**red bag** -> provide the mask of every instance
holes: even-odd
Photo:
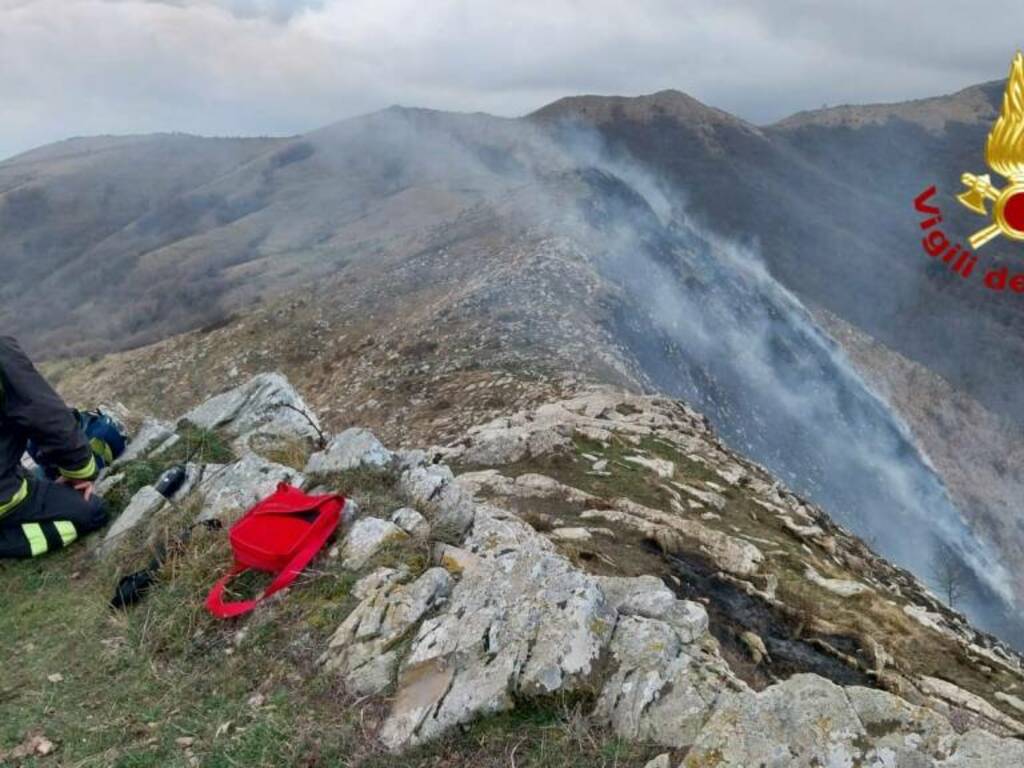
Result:
[[[229,537],[235,560],[234,568],[217,582],[206,599],[206,608],[218,618],[229,618],[249,612],[262,600],[291,584],[327,541],[338,525],[347,503],[342,495],[311,496],[282,482],[273,494],[254,505],[230,530]],[[249,569],[278,574],[261,596],[255,599],[236,602],[224,602],[225,587],[232,578]]]

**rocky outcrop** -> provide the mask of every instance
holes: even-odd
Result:
[[[1024,735],[1024,724],[1017,720],[1003,713],[982,697],[965,690],[954,683],[934,677],[925,675],[918,678],[916,682],[923,693],[947,704],[981,717],[983,722],[996,725],[994,729],[1001,735]]]
[[[507,477],[497,470],[491,469],[481,471],[464,473],[458,477],[457,482],[459,486],[473,494],[485,493],[496,495],[520,498],[544,498],[578,503],[597,502],[596,497],[541,474],[533,473],[526,473],[513,478]]]
[[[316,416],[286,379],[279,373],[260,374],[242,385],[212,398],[185,414],[182,419],[204,429],[219,430],[234,438],[236,447],[243,450],[254,447],[259,438],[270,439],[295,439],[315,442],[321,438],[320,425]]]
[[[443,530],[450,531],[456,535],[463,535],[473,522],[474,508],[471,494],[456,482],[453,474],[449,466],[434,464],[430,465],[420,464],[407,469],[400,477],[401,490],[410,498],[413,503],[431,512],[432,525]]]
[[[142,423],[123,453],[113,464],[115,468],[148,454],[157,452],[168,445],[176,436],[173,425],[155,419],[147,419]]]
[[[451,578],[445,569],[432,568],[410,583],[402,583],[407,575],[393,569],[381,569],[373,572],[357,584],[353,593],[363,599],[332,636],[328,650],[321,660],[328,672],[339,674],[350,691],[362,695],[378,694],[391,685],[400,657],[396,645],[433,609],[447,597],[451,588]]]
[[[377,737],[385,748],[399,753],[473,721],[557,694],[577,694],[589,703],[588,717],[621,738],[686,752],[681,766],[1016,766],[1024,763],[1024,745],[1008,738],[1024,729],[1004,708],[1016,713],[1020,657],[978,633],[928,595],[908,573],[894,569],[755,465],[740,461],[717,442],[700,417],[678,403],[599,390],[488,424],[446,448],[390,453],[366,430],[349,430],[333,438],[306,466],[308,475],[260,457],[246,438],[292,428],[270,419],[269,392],[288,392],[280,377],[264,377],[197,409],[206,423],[239,435],[240,459],[224,466],[208,465],[194,470],[198,518],[230,520],[280,483],[330,483],[330,474],[362,468],[386,470],[403,505],[349,521],[337,546],[341,566],[360,575],[351,591],[354,606],[335,629],[320,659],[321,669],[357,696],[389,696]],[[991,698],[914,667],[916,656],[899,655],[882,637],[843,635],[842,616],[817,611],[830,600],[881,612],[859,623],[894,621],[901,636],[946,657],[951,643],[1002,680],[1004,689]],[[143,524],[166,502],[149,486],[134,497],[107,537],[112,541]],[[908,697],[800,672],[813,653],[832,655],[829,670],[845,669]],[[438,455],[474,468],[457,477],[449,465],[427,461]],[[737,605],[762,623],[738,624]],[[788,623],[797,629],[784,638],[769,634]]]
[[[891,694],[859,687],[842,688],[817,676],[797,675],[762,692],[743,691],[724,694],[682,763],[682,768],[744,768],[755,765],[771,768],[795,768],[799,766],[958,766],[976,768],[1008,767],[1024,764],[1024,743],[999,738],[978,730],[959,737],[945,719],[926,709],[914,706]]]
[[[825,577],[820,574],[812,567],[808,567],[805,573],[808,581],[842,597],[850,597],[870,591],[868,587],[856,581],[847,579],[834,579]]]
[[[631,527],[656,540],[665,551],[672,553],[677,552],[686,547],[680,539],[689,539],[695,541],[709,557],[723,569],[738,576],[748,576],[755,573],[764,557],[756,545],[709,527],[697,521],[683,518],[656,510],[626,499],[619,499],[615,501],[616,510],[590,510],[582,514],[583,519],[602,519]]]
[[[238,461],[224,466],[208,465],[197,490],[203,499],[203,509],[199,520],[219,519],[223,522],[230,522],[259,500],[273,492],[279,483],[287,483],[301,487],[305,481],[304,475],[291,468],[269,461],[254,453],[245,453]]]
[[[449,452],[449,456],[457,456],[467,464],[492,465],[505,465],[530,457],[544,455],[566,448],[570,443],[572,431],[563,424],[551,424],[537,428],[523,424],[515,423],[503,418],[473,429],[462,443]]]
[[[440,450],[445,459],[470,464],[505,465],[532,455],[544,455],[567,447],[576,435],[598,441],[607,441],[613,437],[613,431],[636,438],[652,434],[655,428],[681,423],[704,432],[707,428],[703,418],[683,405],[677,404],[671,415],[652,410],[644,399],[605,390],[598,390],[572,399],[544,405],[530,412],[522,412],[496,419],[483,426],[471,428],[465,437]],[[509,445],[519,446],[523,449],[507,450]]]
[[[719,656],[713,641],[707,643],[708,616],[702,605],[680,600],[658,579],[651,577],[627,578],[604,577],[598,580],[619,617],[609,648],[615,670],[605,682],[594,714],[609,723],[618,735],[626,739],[649,741],[667,746],[680,747],[690,744],[700,730],[720,692],[737,686],[742,687]]]
[[[708,616],[705,608],[698,603],[678,600],[675,594],[658,578],[652,576],[628,577],[598,577],[598,581],[610,604],[620,615],[662,621],[671,627],[683,643],[696,643],[704,637],[708,629]]]
[[[425,540],[429,538],[431,531],[430,525],[426,518],[416,510],[409,507],[402,507],[391,514],[390,521],[410,536],[416,539]]]
[[[391,463],[393,456],[368,429],[351,428],[332,438],[324,450],[314,453],[310,458],[305,468],[306,474],[319,474],[345,471],[361,467],[382,469]]]
[[[99,549],[100,554],[105,554],[111,551],[128,532],[136,529],[162,508],[167,503],[167,499],[163,496],[152,486],[143,486],[132,498],[128,505],[107,530]]]
[[[396,702],[381,731],[381,739],[390,749],[399,749],[436,737],[457,725],[513,707],[516,696],[541,696],[560,691],[577,691],[599,679],[603,655],[613,633],[616,614],[606,601],[596,580],[573,568],[551,545],[515,516],[483,504],[477,507],[472,529],[463,546],[478,558],[478,565],[463,572],[442,615],[426,620],[416,635],[401,672]]]
[[[372,517],[367,517],[354,522],[347,536],[342,551],[342,561],[344,566],[352,570],[360,570],[382,549],[390,543],[397,542],[408,538],[409,534],[392,522]]]

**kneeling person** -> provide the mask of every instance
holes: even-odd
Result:
[[[75,415],[40,374],[13,338],[0,336],[0,558],[32,557],[59,549],[106,524],[107,517],[103,501],[94,494],[93,484],[99,469],[93,450]],[[38,464],[56,476],[56,481],[30,475],[21,466],[21,459],[30,441]]]

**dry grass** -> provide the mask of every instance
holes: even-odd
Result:
[[[143,605],[127,613],[110,613],[104,604],[110,581],[103,569],[89,563],[84,548],[37,563],[18,563],[3,570],[7,589],[0,598],[0,623],[20,664],[0,666],[0,751],[16,746],[30,733],[43,733],[58,746],[47,764],[91,768],[164,768],[191,765],[257,768],[296,766],[351,768],[509,768],[611,768],[642,765],[659,751],[645,745],[627,745],[588,723],[585,704],[564,698],[524,703],[514,712],[485,720],[397,759],[382,752],[374,739],[388,708],[382,699],[352,699],[316,664],[329,636],[355,603],[349,594],[354,576],[340,571],[334,561],[320,560],[290,590],[244,620],[224,622],[213,619],[202,607],[203,596],[230,558],[222,536],[203,535],[167,566],[157,587]],[[183,736],[196,741],[186,750],[177,743]],[[56,671],[64,678],[56,685],[45,678]],[[259,589],[253,581],[238,588]]]
[[[264,446],[260,446],[258,452],[269,461],[286,466],[301,472],[305,467],[311,454],[311,450],[307,441],[296,439],[277,438]]]
[[[659,751],[647,746],[625,744],[589,723],[587,702],[565,698],[520,702],[516,711],[482,721],[397,759],[380,751],[374,736],[388,710],[386,699],[353,699],[317,664],[331,634],[356,604],[350,592],[357,575],[342,570],[338,561],[322,556],[288,589],[245,618],[226,622],[212,618],[202,604],[208,589],[232,561],[225,534],[203,529],[185,547],[172,547],[158,582],[142,604],[125,612],[111,612],[106,603],[123,565],[116,573],[81,546],[42,560],[0,564],[5,589],[0,595],[0,628],[18,665],[0,664],[0,753],[21,743],[29,733],[42,733],[58,746],[48,764],[86,768],[155,768],[192,766],[265,768],[288,766],[355,768],[509,768],[611,768],[642,765]],[[126,538],[113,562],[136,563],[147,560],[152,546],[171,543],[202,505],[199,498],[161,511],[148,535]],[[389,511],[403,502],[390,474],[359,471],[321,480],[360,501],[369,512]],[[414,575],[429,565],[429,544],[409,539],[384,549],[371,565],[405,566]],[[230,585],[235,598],[260,594],[268,576],[248,573]],[[59,684],[46,681],[53,672],[64,676]],[[184,737],[195,740],[186,750],[177,741]]]
[[[307,486],[311,488],[322,487],[350,498],[358,504],[361,516],[372,516],[387,519],[396,510],[408,504],[408,500],[397,487],[397,471],[392,468],[379,469],[359,468],[337,473],[315,474],[307,478]]]

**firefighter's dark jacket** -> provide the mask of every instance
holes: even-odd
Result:
[[[61,475],[72,480],[91,480],[98,473],[94,456],[74,414],[40,374],[13,338],[0,336],[0,518],[27,498],[29,487],[20,464],[29,439],[33,440],[40,464],[57,468]]]

